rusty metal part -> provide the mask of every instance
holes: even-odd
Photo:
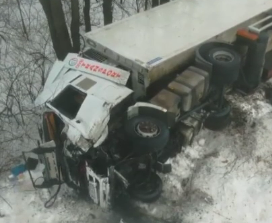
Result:
[[[136,131],[139,135],[144,137],[147,138],[151,138],[157,136],[160,132],[160,130],[158,126],[154,123],[150,121],[143,121],[139,123],[136,127]]]
[[[200,130],[202,126],[202,121],[200,116],[195,113],[193,113],[193,114],[182,121],[178,123],[178,131],[181,136],[182,140],[182,146],[190,146],[192,143],[194,138],[198,133]]]
[[[180,111],[179,105],[181,101],[181,98],[176,94],[165,89],[162,90],[149,101],[152,103],[152,104],[160,106],[166,109],[167,109],[167,111],[175,114],[179,114],[179,109]]]
[[[179,116],[180,112],[187,112],[199,104],[200,99],[201,99],[207,94],[207,90],[209,86],[209,76],[208,72],[193,66],[191,66],[184,71],[180,74],[178,74],[174,80],[168,84],[168,86],[152,98],[150,102],[153,104],[158,105],[165,108],[170,112],[175,113],[176,117]]]

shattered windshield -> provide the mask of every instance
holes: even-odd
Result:
[[[74,119],[76,116],[79,110],[87,95],[87,94],[79,90],[71,85],[69,85],[55,98],[54,98],[50,104],[60,112],[64,115],[70,119]]]

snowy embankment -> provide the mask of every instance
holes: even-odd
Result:
[[[221,132],[213,132],[206,130],[202,130],[191,147],[184,148],[183,152],[170,161],[173,165],[173,173],[164,176],[164,193],[161,199],[156,204],[148,205],[141,205],[150,213],[160,218],[175,220],[174,222],[181,222],[180,219],[187,223],[251,223],[255,222],[262,223],[267,223],[272,222],[272,130],[272,109],[271,105],[265,102],[264,93],[261,89],[255,94],[246,98],[236,95],[231,95],[227,98],[232,102],[233,110],[233,121],[230,127]]]

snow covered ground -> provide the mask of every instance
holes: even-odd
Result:
[[[164,191],[161,198],[156,202],[150,205],[138,204],[145,213],[154,217],[159,222],[214,223],[272,223],[272,127],[272,106],[265,101],[263,89],[253,95],[245,97],[236,94],[228,95],[228,99],[232,102],[233,110],[233,121],[230,127],[221,132],[214,132],[203,129],[197,137],[191,147],[184,148],[178,156],[169,161],[173,164],[173,172],[162,176],[164,183]],[[43,204],[46,199],[44,191],[29,190],[30,186],[27,179],[17,185],[13,185],[6,179],[7,175],[2,175],[0,182],[0,210],[1,216],[0,223],[28,223],[91,222],[120,222],[120,216],[103,210],[78,198],[72,193],[67,191],[61,194],[52,209],[44,209]]]
[[[154,222],[189,223],[272,223],[272,217],[272,127],[272,106],[264,100],[263,91],[259,90],[256,94],[245,98],[234,94],[227,96],[233,107],[233,121],[230,127],[221,132],[212,132],[204,129],[199,134],[191,147],[183,148],[182,153],[170,161],[173,165],[172,173],[162,176],[164,183],[164,191],[161,198],[156,202],[150,205],[138,204],[145,213],[154,217],[153,219],[131,220],[125,221],[129,223]],[[0,175],[0,223],[70,223],[75,222],[79,223],[90,222],[95,223],[110,222],[114,223],[120,222],[121,216],[115,213],[103,210],[96,206],[80,199],[68,190],[62,191],[53,207],[48,210],[43,206],[48,197],[47,191],[34,191],[26,174],[22,182],[13,183],[8,180],[9,172]],[[37,130],[28,126],[20,131],[19,139],[12,143],[7,152],[13,153],[34,146],[35,140],[31,141],[29,135],[35,139],[33,132]],[[101,12],[101,7],[93,7],[92,12],[92,18],[93,28],[101,26],[102,17]],[[28,63],[24,54],[19,50],[17,55],[11,55],[18,68]],[[115,10],[114,20],[118,20],[134,13],[131,6],[129,12]],[[47,24],[44,19],[42,25],[35,19],[37,27],[41,27],[41,31],[35,40],[44,35],[44,31]],[[31,50],[40,52],[40,41],[29,43]],[[42,12],[38,11],[31,14],[42,20]],[[31,79],[30,73],[37,74],[37,68],[34,73],[29,69],[25,71]],[[9,76],[2,75],[2,84],[4,78],[12,81]],[[9,124],[12,134],[16,127]],[[45,51],[47,56],[49,46],[42,44],[46,47]],[[15,89],[22,89],[21,84]],[[20,65],[21,58],[25,59]],[[20,61],[14,60],[16,56]],[[125,2],[130,5],[130,0]],[[19,30],[16,25],[14,30]],[[118,4],[114,8],[119,9]],[[15,25],[21,24],[18,21]],[[4,154],[0,154],[2,159]],[[30,21],[35,20],[31,17]]]
[[[228,96],[229,100],[232,101],[234,109],[233,120],[231,126],[222,132],[213,132],[206,130],[201,131],[194,143],[192,147],[185,148],[182,153],[172,160],[173,170],[171,174],[164,176],[165,185],[163,196],[159,202],[159,205],[156,204],[146,207],[150,212],[165,219],[182,219],[187,223],[230,223],[234,222],[247,223],[255,222],[262,223],[267,223],[272,222],[272,216],[271,212],[272,204],[272,180],[271,176],[272,170],[271,162],[272,148],[271,126],[272,122],[272,107],[263,100],[263,92],[260,91],[254,95],[243,98],[237,95]]]

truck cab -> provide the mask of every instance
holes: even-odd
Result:
[[[51,110],[65,123],[69,126],[66,134],[74,144],[78,144],[80,138],[84,138],[90,142],[92,146],[97,146],[107,137],[108,131],[108,123],[110,118],[113,114],[112,111],[115,111],[125,103],[128,103],[133,91],[125,86],[129,77],[129,73],[123,70],[83,58],[76,54],[71,53],[67,55],[64,61],[55,63],[48,76],[46,83],[42,92],[36,99],[36,106],[44,105]],[[88,150],[88,148],[83,149]]]

